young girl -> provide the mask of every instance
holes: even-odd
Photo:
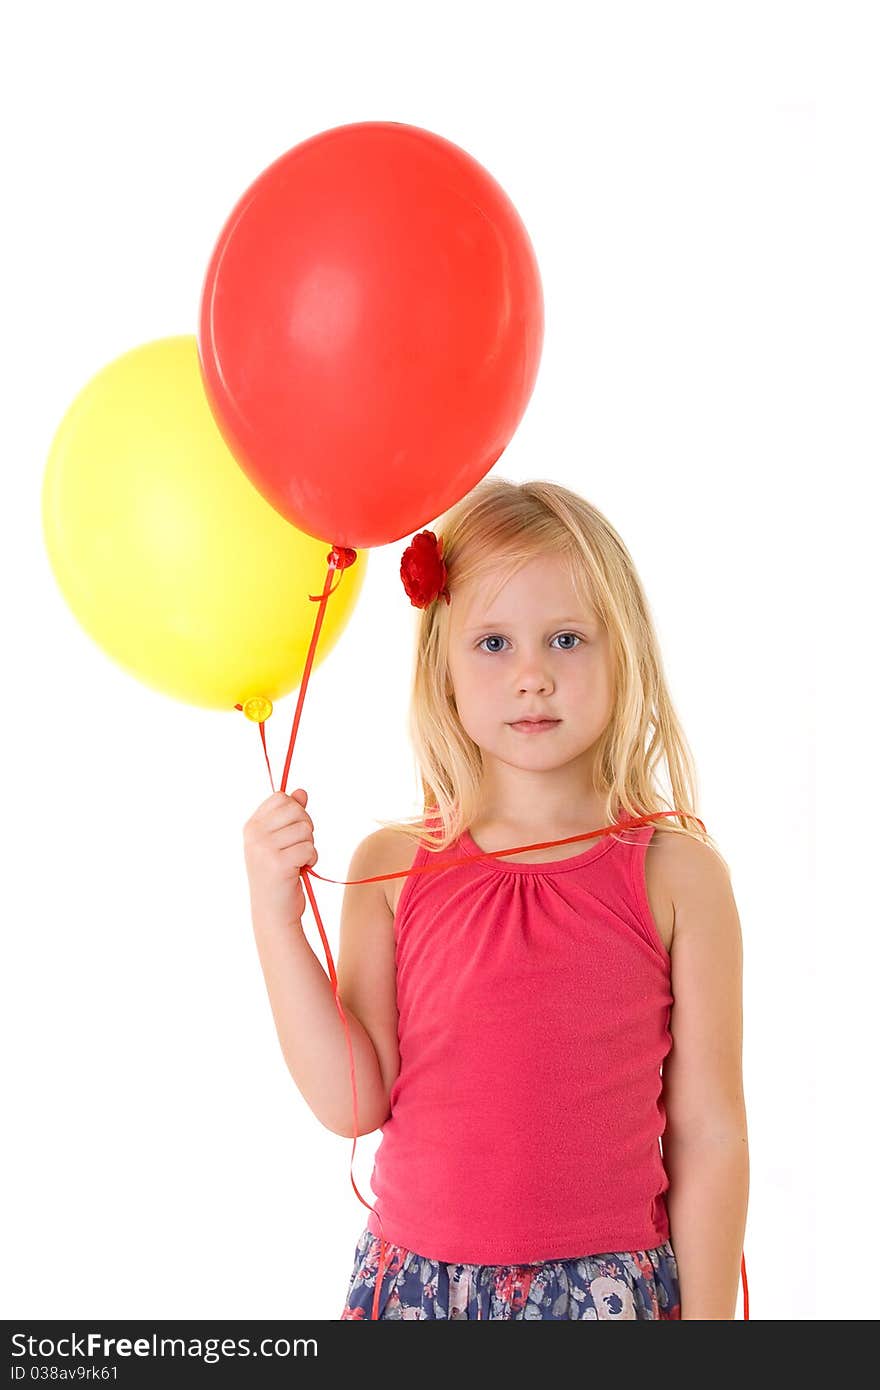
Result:
[[[354,851],[348,878],[364,879],[449,860],[449,868],[345,888],[337,972],[355,1060],[359,1134],[383,1129],[371,1181],[377,1202],[357,1243],[342,1319],[732,1319],[735,1314],[748,1194],[748,1143],[742,1083],[741,931],[727,867],[693,813],[693,764],[667,688],[648,604],[629,553],[609,521],[577,494],[549,482],[514,483],[490,476],[408,547],[400,572],[418,617],[410,724],[424,792],[424,814],[411,822],[385,822]],[[301,869],[317,862],[305,791],[268,797],[244,828],[255,935],[281,1045],[293,1078],[317,1117],[336,1134],[354,1135],[349,1056],[331,983],[302,932]],[[596,838],[493,856],[492,852],[597,832]],[[665,763],[673,801],[664,801],[654,774]],[[627,823],[666,809],[676,812],[627,829]]]

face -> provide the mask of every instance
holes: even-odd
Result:
[[[507,582],[488,608],[484,606],[478,585],[463,585],[453,596],[450,611],[448,667],[459,716],[464,729],[488,759],[521,769],[550,770],[585,758],[608,724],[612,710],[612,679],[607,631],[594,610],[584,610],[570,583],[563,561],[555,556],[540,556],[528,562]],[[559,720],[548,731],[528,733],[512,727],[527,714]]]

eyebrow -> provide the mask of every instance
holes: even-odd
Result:
[[[487,619],[482,622],[464,629],[465,633],[475,632],[486,628],[512,626],[510,622],[503,620]],[[557,626],[569,623],[577,624],[585,624],[593,620],[593,616],[582,615],[575,618],[565,617],[550,621],[549,626]]]

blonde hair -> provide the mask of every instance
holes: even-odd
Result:
[[[537,556],[550,554],[564,559],[575,593],[597,612],[608,633],[614,695],[612,715],[596,746],[594,791],[604,798],[606,823],[612,824],[620,813],[632,819],[667,809],[681,813],[652,822],[708,844],[730,871],[711,836],[695,822],[695,765],[667,689],[658,642],[644,592],[629,551],[609,521],[589,502],[563,486],[542,479],[517,484],[496,475],[484,479],[439,519],[433,530],[442,542],[451,602],[458,587],[473,579],[491,584],[490,601],[521,566]],[[483,768],[482,753],[460,724],[447,667],[450,608],[442,598],[417,612],[408,730],[423,794],[423,814],[408,820],[377,822],[434,850],[445,851],[478,816]],[[669,804],[658,787],[657,769],[664,762],[673,799]],[[428,814],[440,818],[437,830],[424,825]]]

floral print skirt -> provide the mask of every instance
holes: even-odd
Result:
[[[681,1315],[677,1265],[670,1241],[650,1250],[598,1254],[528,1265],[442,1264],[386,1240],[384,1272],[377,1313],[379,1319],[628,1320],[679,1319]],[[380,1238],[365,1227],[358,1238],[342,1320],[371,1319],[379,1264]]]

